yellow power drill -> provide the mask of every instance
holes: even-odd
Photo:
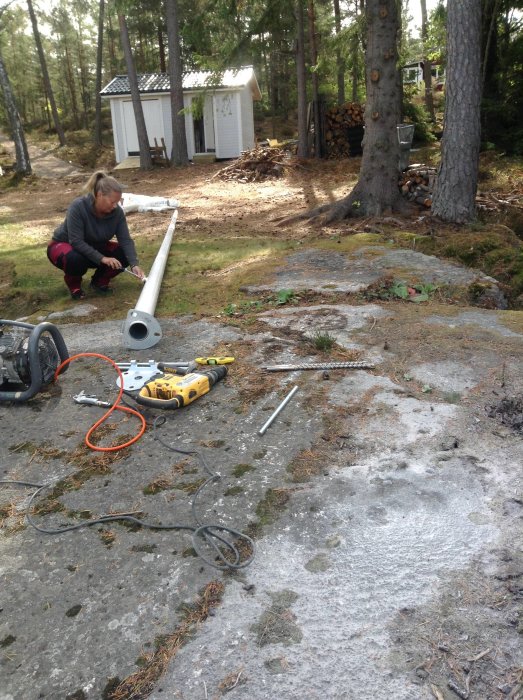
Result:
[[[227,366],[219,365],[208,370],[189,373],[181,376],[176,374],[167,373],[152,380],[143,386],[135,397],[137,403],[153,408],[174,409],[185,406],[210,391],[213,385],[227,375]]]

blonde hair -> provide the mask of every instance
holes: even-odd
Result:
[[[98,192],[104,195],[108,195],[115,192],[122,194],[123,189],[120,183],[113,177],[107,174],[103,171],[97,171],[93,173],[85,184],[83,189],[86,193],[90,193],[95,197]]]

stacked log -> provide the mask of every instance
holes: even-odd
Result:
[[[289,154],[282,147],[258,146],[251,150],[243,152],[240,157],[219,171],[213,176],[225,180],[236,180],[240,182],[253,182],[283,176],[285,166],[288,165]]]
[[[413,165],[400,175],[398,184],[402,194],[407,200],[412,201],[425,207],[430,208],[432,204],[432,194],[437,171],[436,168],[420,165]]]
[[[342,105],[332,107],[325,112],[325,130],[326,154],[328,158],[340,158],[361,155],[362,151],[361,144],[364,133],[363,127],[364,123],[364,107],[360,103],[348,102]]]

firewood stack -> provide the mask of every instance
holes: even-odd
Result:
[[[325,128],[326,150],[327,158],[340,158],[358,155],[362,154],[361,143],[364,133],[363,129],[364,121],[364,106],[355,102],[348,102],[342,105],[335,106],[326,111],[325,116]]]
[[[251,182],[280,177],[284,172],[284,168],[288,163],[289,155],[282,147],[258,146],[251,150],[243,152],[240,157],[216,173],[213,177],[217,177],[224,180],[236,180],[240,182]]]
[[[437,171],[435,168],[423,165],[413,165],[399,176],[399,187],[404,197],[409,201],[413,201],[426,207],[430,208],[432,204],[432,194]]]

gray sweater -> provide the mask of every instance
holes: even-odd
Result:
[[[55,231],[52,239],[59,242],[67,242],[78,252],[94,263],[99,266],[104,255],[97,249],[115,236],[130,265],[134,266],[138,264],[138,260],[134,243],[129,233],[124,211],[119,205],[109,214],[101,218],[97,217],[94,212],[94,197],[89,194],[75,199],[68,208],[65,220]]]

